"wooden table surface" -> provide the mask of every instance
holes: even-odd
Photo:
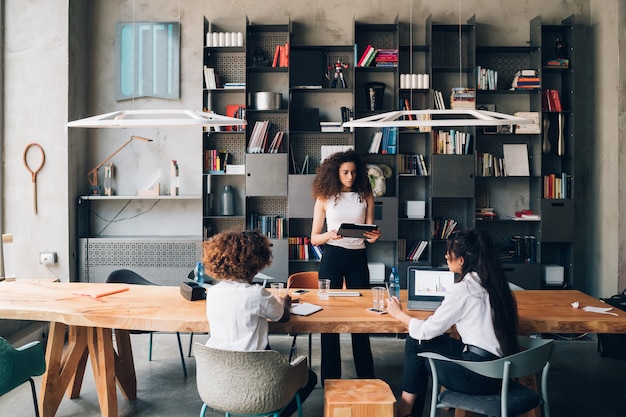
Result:
[[[110,289],[112,284],[31,282],[16,282],[0,283],[0,318],[45,321],[51,322],[46,354],[47,370],[42,380],[40,408],[42,417],[54,417],[64,393],[71,399],[79,396],[87,359],[91,359],[102,416],[118,417],[116,382],[125,399],[136,399],[137,392],[129,330],[145,330],[179,332],[209,332],[205,309],[205,301],[188,301],[181,296],[179,287],[128,285],[128,290],[98,298],[75,294],[87,290]],[[576,290],[514,291],[518,303],[519,319],[519,333],[626,333],[626,312],[614,309],[617,316],[585,312],[583,306],[607,307],[601,301]],[[359,290],[361,297],[333,297],[324,301],[317,298],[316,291],[311,291],[299,297],[301,302],[308,302],[322,306],[323,310],[306,317],[293,315],[288,323],[270,323],[270,332],[327,333],[403,333],[407,331],[406,326],[387,314],[379,315],[365,311],[371,304],[371,290]],[[421,311],[410,311],[411,316],[425,318],[433,313]],[[570,304],[578,300],[581,308],[576,310]],[[113,329],[116,335],[114,348]],[[406,290],[401,295],[406,300]]]
[[[180,294],[178,287],[128,285],[130,290],[100,298],[93,298],[73,293],[89,287],[111,285],[109,284],[69,283],[41,283],[7,282],[0,286],[0,318],[60,322],[68,325],[139,330],[194,332],[209,332],[204,301],[186,301]],[[517,300],[520,321],[519,332],[523,334],[547,332],[554,333],[626,333],[626,312],[616,309],[611,310],[619,316],[585,312],[582,306],[609,306],[597,299],[575,290],[531,290],[514,292]],[[371,304],[371,290],[359,290],[361,297],[331,297],[328,301],[318,300],[315,290],[301,296],[299,300],[323,306],[323,310],[307,317],[293,315],[288,323],[271,323],[271,331],[276,332],[401,333],[406,331],[406,327],[388,314],[378,315],[365,311]],[[431,312],[411,311],[411,315],[418,318],[426,318]],[[570,304],[577,300],[582,308],[574,309]],[[406,301],[406,290],[401,294]]]

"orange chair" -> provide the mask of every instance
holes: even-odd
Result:
[[[307,271],[305,272],[300,272],[290,275],[287,282],[287,288],[318,289],[318,271]],[[308,333],[308,347],[309,367],[311,366],[312,344],[312,334]],[[289,362],[291,362],[294,353],[296,349],[296,345],[297,333],[294,334],[289,358]]]

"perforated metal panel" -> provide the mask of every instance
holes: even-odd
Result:
[[[245,60],[245,52],[223,52],[223,48],[218,51],[213,51],[209,50],[207,58],[207,66],[214,68],[217,72],[222,83],[233,82],[245,82],[245,71],[246,67]]]
[[[459,67],[459,33],[454,31],[439,31],[433,30],[432,37],[432,62],[434,67]],[[464,32],[461,35],[461,66],[465,67],[468,66],[468,55],[469,41],[468,34]]]
[[[230,164],[245,164],[245,150],[243,146],[244,140],[243,133],[239,134],[216,132],[213,132],[208,136],[206,149],[219,150],[228,150],[231,156]]]
[[[287,202],[286,198],[258,197],[251,197],[247,199],[247,213],[261,213],[268,216],[281,216],[286,217],[287,209]]]
[[[303,134],[292,133],[290,136],[290,146],[299,169],[306,156],[309,155],[309,173],[314,173],[316,168],[319,166],[321,157],[321,146],[339,145],[342,146],[353,145],[352,133],[331,135],[326,133],[322,134],[309,133]]]
[[[79,280],[85,282],[104,282],[110,273],[119,269],[130,269],[156,284],[163,285],[178,285],[182,280],[186,279],[189,272],[193,270],[196,262],[202,259],[202,248],[200,239],[146,239],[124,238],[81,238],[79,242]]]

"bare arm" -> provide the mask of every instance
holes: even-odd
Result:
[[[366,217],[365,224],[374,224],[374,210],[375,206],[374,197],[371,193],[366,200],[367,206],[366,213]],[[377,241],[380,237],[381,232],[379,228],[378,230],[373,231],[369,232],[364,232],[364,235],[368,243],[373,243]]]
[[[326,201],[318,198],[315,203],[314,209],[314,213],[311,232],[311,243],[314,245],[322,245],[331,240],[338,239],[342,237],[337,234],[337,230],[330,230],[324,233],[323,232],[323,228],[326,215],[325,211]]]

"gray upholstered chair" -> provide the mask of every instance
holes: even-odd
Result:
[[[553,347],[553,340],[517,336],[520,346],[523,350],[518,353],[492,361],[476,362],[451,359],[435,353],[427,352],[418,354],[428,359],[432,372],[433,385],[430,416],[435,417],[437,408],[450,407],[469,411],[489,416],[499,416],[503,417],[520,415],[542,404],[545,417],[550,417],[547,389],[547,380],[549,365],[549,361]],[[474,395],[456,392],[445,389],[441,392],[437,370],[437,361],[452,362],[484,376],[503,380],[501,393],[493,395]],[[541,395],[529,388],[511,379],[533,375],[541,370]]]
[[[270,416],[278,417],[283,408],[289,404],[295,396],[297,400],[298,416],[302,417],[301,401],[298,391],[307,385],[308,371],[306,358],[301,356],[289,363],[281,353],[272,350],[254,351],[230,351],[211,348],[195,342],[193,349],[197,369],[196,374],[198,391],[204,403],[199,416],[204,416],[208,407],[225,413],[226,417],[232,415],[255,416]]]
[[[35,387],[32,377],[42,375],[46,369],[45,357],[41,343],[37,341],[29,343],[16,349],[4,338],[0,337],[0,395],[7,393],[26,382],[30,382],[35,411],[35,415],[39,417],[39,410]],[[7,415],[11,414],[7,409]]]

